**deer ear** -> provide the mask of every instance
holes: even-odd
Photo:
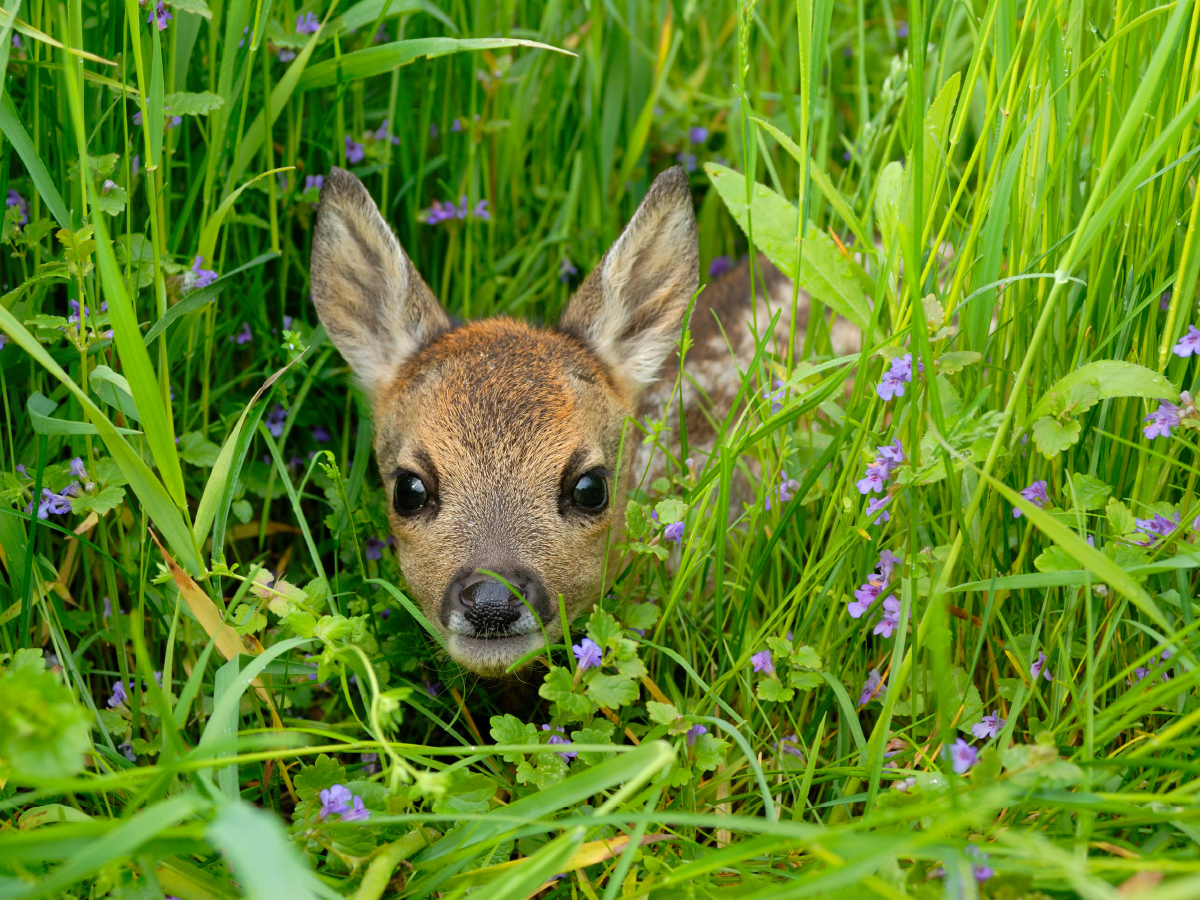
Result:
[[[364,186],[355,176],[340,168],[332,168],[321,190],[311,258],[312,297],[327,333],[369,393],[374,396],[391,380],[400,365],[430,340],[450,327],[449,319],[404,252]]]
[[[688,177],[682,167],[676,166],[659,175],[629,223],[577,292],[560,321],[560,328],[584,342],[637,394],[654,382],[678,335],[684,313],[699,284],[699,261],[696,225]]]

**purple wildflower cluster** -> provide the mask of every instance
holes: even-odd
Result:
[[[480,200],[473,208],[469,208],[466,195],[461,195],[460,203],[457,207],[450,201],[443,202],[434,200],[429,209],[425,210],[418,214],[418,220],[430,225],[435,225],[444,221],[473,219],[485,221],[491,220],[487,199]]]
[[[367,560],[381,560],[384,548],[390,546],[394,543],[394,539],[389,535],[385,540],[381,540],[373,536],[369,536],[364,543],[364,555]]]
[[[336,784],[328,789],[319,791],[319,795],[322,805],[319,812],[319,818],[323,820],[332,815],[339,815],[342,822],[350,822],[367,821],[371,813],[365,808],[362,798],[353,794],[346,785]]]
[[[271,435],[277,438],[281,437],[284,426],[287,420],[287,412],[281,404],[277,404],[267,416],[265,422],[267,428]]]
[[[1169,437],[1171,433],[1171,428],[1178,427],[1186,420],[1194,420],[1198,416],[1195,402],[1186,390],[1180,393],[1181,402],[1179,406],[1166,401],[1160,401],[1157,409],[1145,417],[1143,431],[1146,438],[1152,440],[1158,437]]]
[[[803,761],[803,757],[797,734],[793,733],[783,736],[775,745],[775,749],[779,755],[787,754]]]
[[[780,484],[772,491],[768,495],[764,501],[764,509],[769,512],[772,508],[772,497],[777,497],[778,502],[782,505],[788,503],[792,499],[795,492],[801,487],[800,483],[795,480],[788,477],[785,471],[780,471]]]
[[[313,12],[310,11],[303,14],[297,18],[295,26],[295,33],[300,34],[315,34],[320,28],[320,22]]]
[[[882,493],[884,497],[868,499],[866,511],[867,517],[873,522],[878,515],[880,523],[890,521],[890,514],[885,508],[893,497],[890,493],[885,493],[886,482],[891,478],[895,470],[906,461],[900,439],[898,438],[891,444],[878,447],[876,458],[868,465],[863,478],[855,483],[861,494]]]
[[[51,515],[63,515],[71,512],[70,500],[95,489],[95,485],[88,476],[81,457],[75,457],[70,464],[71,473],[79,480],[68,483],[57,493],[47,487],[42,488],[37,508],[37,518],[45,520]],[[25,508],[26,513],[33,513],[33,502],[32,498]],[[17,465],[17,471],[28,478],[23,465]]]
[[[152,10],[147,19],[147,24],[156,24],[160,32],[166,29],[169,21],[173,20],[174,16],[166,9],[163,0],[159,0],[157,4]]]
[[[1170,538],[1180,524],[1179,514],[1175,513],[1171,519],[1157,512],[1151,519],[1135,518],[1135,523],[1139,531],[1144,534],[1145,540],[1133,540],[1132,543],[1142,546],[1153,546],[1161,539]]]
[[[750,659],[755,673],[761,673],[770,674],[774,672],[774,668],[772,655],[769,650],[763,650],[752,655]]]
[[[663,538],[678,545],[681,544],[685,529],[685,523],[681,521],[669,524],[664,529],[663,534]]]
[[[578,668],[580,672],[601,665],[603,656],[603,651],[600,646],[589,638],[584,638],[581,643],[572,646],[572,651],[578,663]]]
[[[390,120],[386,117],[378,130],[369,133],[374,140],[379,141],[389,141],[395,145],[400,145],[400,140],[398,136],[391,134],[390,129]]]
[[[113,683],[111,690],[112,692],[107,702],[107,706],[114,709],[124,704],[128,701],[129,693],[135,689],[135,682],[131,681],[127,687],[121,679]],[[156,683],[161,688],[162,671],[154,671],[153,676]],[[144,691],[148,689],[146,685],[142,685]]]
[[[1047,491],[1047,481],[1043,480],[1037,480],[1019,492],[1024,498],[1040,509],[1044,508],[1049,502],[1049,497]],[[1020,518],[1024,513],[1018,508],[1014,507],[1013,512],[1013,518]]]
[[[972,730],[973,735],[978,739],[993,738],[997,737],[1006,724],[1006,720],[999,716],[999,711],[995,710],[991,715],[986,715],[982,717],[980,722],[973,725]]]
[[[1187,333],[1173,346],[1172,351],[1178,356],[1182,358],[1187,358],[1200,352],[1200,329],[1193,325],[1188,325]]]
[[[868,702],[877,695],[882,687],[883,681],[881,673],[876,669],[872,668],[869,672],[860,694],[857,705],[862,706]]]
[[[191,288],[196,289],[205,287],[217,280],[219,274],[215,271],[202,268],[203,258],[198,254],[194,259],[191,270],[195,278]]]
[[[943,752],[944,756],[950,760],[954,772],[959,775],[965,774],[978,760],[978,750],[970,745],[963,738],[959,738],[952,744],[946,746]]]
[[[362,161],[365,157],[365,149],[364,144],[354,141],[350,135],[345,135],[344,140],[346,160],[350,164],[356,164]]]
[[[901,563],[901,559],[886,548],[882,552],[875,571],[869,575],[867,581],[855,591],[855,599],[849,602],[847,609],[852,618],[858,619],[868,612],[879,597],[888,594],[891,578],[896,566]],[[886,596],[883,602],[883,615],[872,632],[889,639],[900,624],[900,601],[892,596]]]
[[[548,724],[542,724],[541,731],[551,732],[547,743],[554,745],[570,745],[573,743],[563,735],[567,734],[562,726],[557,726],[553,728]],[[559,752],[557,753],[564,763],[569,763],[569,760],[578,756],[575,750]]]
[[[904,385],[911,382],[913,378],[913,357],[911,353],[907,353],[892,360],[889,368],[884,374],[876,389],[878,396],[885,401],[889,401],[895,397],[904,395]],[[924,369],[923,364],[918,361],[918,372],[923,373]]]

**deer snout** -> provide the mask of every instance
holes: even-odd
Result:
[[[549,617],[545,590],[539,578],[528,570],[481,567],[495,573],[499,578],[478,570],[461,572],[448,587],[442,603],[442,620],[451,632],[477,637],[500,637],[530,633],[538,629],[539,621]]]

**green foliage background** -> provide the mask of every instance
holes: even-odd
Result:
[[[1075,0],[755,3],[364,0],[356,4],[183,0],[167,5],[5,0],[0,22],[0,194],[7,194],[0,283],[0,897],[679,897],[1194,897],[1200,892],[1196,669],[1196,406],[1190,331],[1197,319],[1200,6]],[[596,642],[605,662],[585,671],[562,645],[527,670],[524,698],[469,678],[448,663],[403,590],[370,457],[371,420],[309,302],[307,260],[319,177],[338,164],[362,177],[435,294],[459,317],[505,313],[551,322],[662,169],[679,162],[691,171],[705,274],[757,248],[814,297],[809,328],[793,350],[765,341],[707,468],[672,459],[669,478],[640,486],[629,507],[627,564],[569,643]],[[889,521],[867,514],[863,471],[898,439],[905,458],[883,468]],[[863,354],[833,358],[829,323],[836,312],[864,330]],[[725,526],[735,477],[758,491]],[[916,371],[897,397],[877,387],[907,365]],[[670,446],[659,422],[634,433]],[[662,530],[682,521],[678,547]]]

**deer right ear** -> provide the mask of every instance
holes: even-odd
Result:
[[[449,319],[404,252],[364,186],[353,174],[334,167],[321,188],[311,259],[312,295],[319,317],[331,339],[372,397],[392,379],[401,364],[429,341],[450,327]]]

